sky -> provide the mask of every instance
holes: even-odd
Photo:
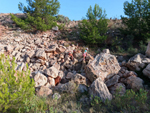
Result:
[[[80,20],[86,16],[87,11],[90,6],[90,4],[93,8],[95,4],[98,4],[102,9],[103,11],[105,8],[107,16],[108,20],[110,18],[114,19],[115,18],[120,18],[121,15],[124,16],[123,3],[126,1],[131,2],[131,0],[57,0],[61,3],[60,4],[59,14],[69,17],[70,20]],[[22,13],[18,8],[18,3],[21,2],[25,5],[27,5],[26,0],[0,0],[0,13]]]

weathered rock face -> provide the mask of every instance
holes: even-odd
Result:
[[[35,86],[36,87],[44,86],[47,82],[47,77],[41,73],[39,72],[34,76]]]
[[[47,80],[48,78],[48,82],[47,86],[50,88],[55,86],[55,82],[54,78],[48,77]]]
[[[83,84],[79,84],[78,91],[81,93],[87,92],[88,91],[88,87],[87,86]]]
[[[36,52],[35,56],[40,59],[41,59],[45,60],[46,58],[46,54],[44,50],[40,49],[39,48]]]
[[[150,57],[150,43],[149,41],[146,52],[146,56]]]
[[[109,91],[107,87],[103,81],[102,82],[101,78],[97,78],[91,85],[89,89],[89,94],[95,96],[93,97],[97,96],[100,97],[103,102],[107,99],[110,100],[112,99],[112,96]]]
[[[84,75],[79,74],[75,74],[73,77],[74,82],[78,84],[85,84],[86,86],[86,77],[82,76]]]
[[[127,88],[130,88],[134,90],[135,91],[137,91],[141,89],[142,87],[143,89],[143,80],[138,77],[132,76],[128,77],[126,80]]]
[[[92,62],[91,60],[85,68],[86,77],[92,82],[98,78],[99,76],[103,82],[104,81],[105,81],[111,77],[119,72],[120,68],[119,64],[117,60],[114,55],[109,54],[105,53],[100,53],[102,54],[98,54]]]
[[[120,95],[124,95],[126,91],[126,88],[124,84],[122,83],[118,83],[113,86],[109,88],[111,94],[115,94],[118,90],[118,92]]]
[[[149,78],[150,78],[150,64],[148,64],[146,68],[143,70],[143,74]]]
[[[108,87],[109,87],[116,84],[117,83],[118,83],[120,76],[118,75],[116,75],[114,76],[105,82],[105,83],[107,86]]]
[[[42,96],[45,97],[51,95],[52,95],[53,91],[52,93],[52,90],[45,86],[40,87],[40,90],[36,93],[38,96]]]
[[[135,71],[140,71],[142,67],[143,69],[145,65],[144,66],[143,60],[147,57],[145,56],[140,53],[136,55],[129,59],[129,60],[126,64],[126,68],[127,66],[130,70],[134,71],[137,70]]]
[[[74,74],[72,72],[68,72],[66,78],[66,79],[71,80],[73,78]]]
[[[53,78],[56,78],[58,75],[58,71],[55,67],[51,67],[49,68],[44,70],[44,73],[49,76]]]

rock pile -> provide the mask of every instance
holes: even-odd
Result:
[[[37,93],[37,95],[41,96],[45,95],[47,96],[52,94],[52,89],[58,90],[62,92],[67,92],[74,93],[74,87],[75,89],[74,83],[78,84],[78,91],[82,93],[85,91],[94,96],[99,96],[104,102],[106,99],[111,100],[113,96],[112,95],[120,88],[119,92],[122,96],[126,91],[126,89],[132,89],[136,91],[143,87],[143,80],[138,77],[134,71],[139,70],[145,67],[149,63],[150,59],[144,55],[138,54],[133,57],[126,63],[125,62],[119,63],[115,56],[110,54],[109,49],[105,50],[99,54],[94,58],[89,54],[88,54],[86,58],[86,62],[82,62],[82,50],[79,50],[78,47],[73,44],[70,44],[65,41],[61,40],[55,41],[54,39],[57,34],[62,34],[58,31],[54,30],[49,32],[48,34],[38,35],[29,34],[25,33],[20,33],[16,35],[13,31],[9,31],[6,36],[1,38],[0,43],[0,53],[9,54],[11,58],[14,57],[17,64],[16,70],[20,70],[27,71],[26,63],[31,71],[31,76],[35,82],[35,86]],[[150,76],[149,71],[149,65],[142,71],[146,76]],[[129,72],[128,68],[131,70]],[[122,58],[120,57],[121,62]]]

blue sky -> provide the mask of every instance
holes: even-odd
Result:
[[[98,4],[104,11],[104,9],[106,10],[107,18],[120,18],[120,15],[123,15],[124,17],[123,4],[126,1],[132,2],[130,1],[132,0],[58,0],[60,3],[61,4],[59,14],[61,14],[65,16],[67,16],[72,20],[80,20],[83,18],[81,17],[86,17],[86,14],[90,4],[93,8],[95,4]],[[18,3],[21,2],[25,5],[27,5],[26,2],[26,0],[0,0],[0,13],[23,13],[18,10]]]

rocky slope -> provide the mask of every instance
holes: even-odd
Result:
[[[107,99],[111,100],[116,91],[120,88],[122,89],[118,92],[123,95],[126,91],[126,89],[132,89],[137,91],[141,88],[144,88],[143,81],[134,71],[138,71],[144,68],[143,72],[145,76],[150,76],[149,69],[150,71],[150,65],[149,67],[150,61],[149,54],[146,55],[138,54],[134,56],[127,62],[123,61],[123,57],[118,57],[110,54],[109,50],[107,49],[104,50],[98,54],[97,54],[95,58],[92,55],[88,54],[84,63],[82,56],[83,50],[79,48],[77,44],[71,44],[66,41],[62,40],[55,40],[55,36],[61,35],[60,31],[55,29],[47,32],[43,34],[31,34],[25,33],[21,30],[11,30],[13,31],[6,30],[5,34],[1,35],[0,40],[0,54],[10,55],[11,60],[14,56],[17,64],[16,70],[22,71],[26,71],[27,69],[26,65],[28,65],[31,72],[31,78],[33,78],[35,82],[35,88],[38,96],[48,95],[46,96],[53,94],[52,90],[57,90],[63,92],[65,91],[74,92],[68,87],[73,86],[72,82],[79,85],[78,89],[80,93],[85,91],[94,96],[98,96],[104,101]],[[147,54],[150,50],[148,47]]]

